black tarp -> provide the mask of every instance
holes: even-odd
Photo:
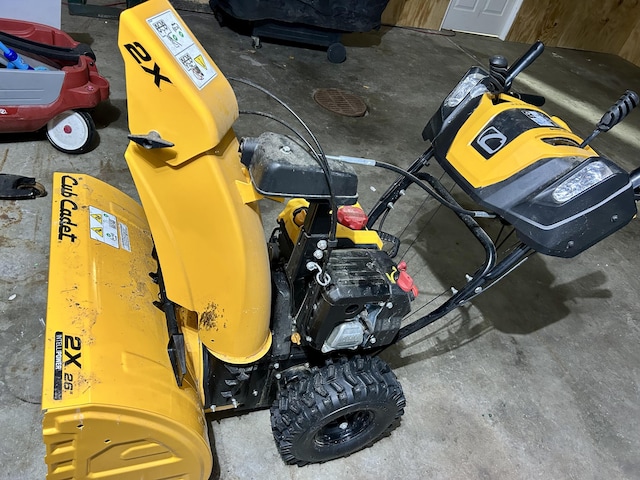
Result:
[[[380,27],[381,16],[389,0],[210,0],[210,4],[213,10],[219,9],[238,20],[257,22],[262,21],[274,21],[307,25],[327,29],[348,32],[366,32]]]

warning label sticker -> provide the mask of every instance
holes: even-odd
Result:
[[[120,237],[121,245],[123,249],[129,252],[131,252],[131,248],[128,227],[124,224],[120,222],[118,224],[120,232]]]
[[[523,114],[532,120],[538,125],[544,127],[559,127],[551,118],[544,114],[544,113],[532,110],[521,110]]]
[[[118,225],[117,218],[111,214],[103,211],[95,207],[91,206],[89,208],[90,222],[90,234],[91,238],[107,244],[115,248],[119,248]]]
[[[172,11],[168,10],[153,17],[147,19],[147,23],[151,26],[161,40],[196,86],[201,89],[217,76],[217,72],[208,61],[206,57],[180,23]]]

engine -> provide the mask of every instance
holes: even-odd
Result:
[[[406,272],[397,266],[385,252],[374,249],[334,249],[325,269],[331,280],[321,291],[309,317],[298,329],[307,344],[325,353],[335,350],[379,347],[391,343],[399,329],[402,318],[410,311],[410,303],[417,292]]]

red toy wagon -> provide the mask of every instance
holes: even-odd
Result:
[[[9,49],[15,50],[32,69],[13,68],[15,64],[0,55],[0,133],[33,132],[45,128],[48,139],[57,149],[67,153],[82,153],[91,148],[96,134],[95,125],[88,111],[109,96],[109,82],[99,74],[95,62],[95,55],[89,46],[75,41],[63,31],[46,25],[9,19],[0,19],[0,42]]]

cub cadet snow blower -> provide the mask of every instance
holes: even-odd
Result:
[[[43,429],[49,480],[80,478],[207,478],[212,466],[205,414],[212,410],[270,408],[276,446],[287,463],[302,465],[346,456],[375,442],[398,425],[406,401],[393,372],[376,354],[481,293],[535,252],[571,258],[626,224],[635,214],[639,172],[626,173],[611,161],[599,156],[561,121],[532,105],[541,98],[509,95],[512,80],[543,51],[538,43],[509,69],[503,57],[493,57],[489,71],[474,66],[447,97],[423,132],[432,146],[405,171],[385,163],[359,159],[341,159],[387,168],[400,174],[367,216],[357,204],[357,177],[348,163],[327,159],[317,141],[271,133],[238,141],[231,127],[239,113],[235,97],[228,82],[167,0],[150,0],[121,14],[119,44],[125,63],[131,140],[125,156],[144,207],[101,181],[83,174],[55,173],[43,394]],[[455,212],[483,246],[487,257],[469,281],[434,311],[404,326],[417,290],[403,263],[393,261],[398,239],[374,228],[410,185],[415,185]],[[493,218],[513,226],[520,243],[499,261],[493,239],[475,222],[477,217]],[[422,169],[434,157],[483,211],[462,208],[437,180]],[[265,242],[257,201],[264,197],[290,197],[269,240]],[[628,91],[600,122],[595,133],[609,129],[638,103],[637,95]]]

